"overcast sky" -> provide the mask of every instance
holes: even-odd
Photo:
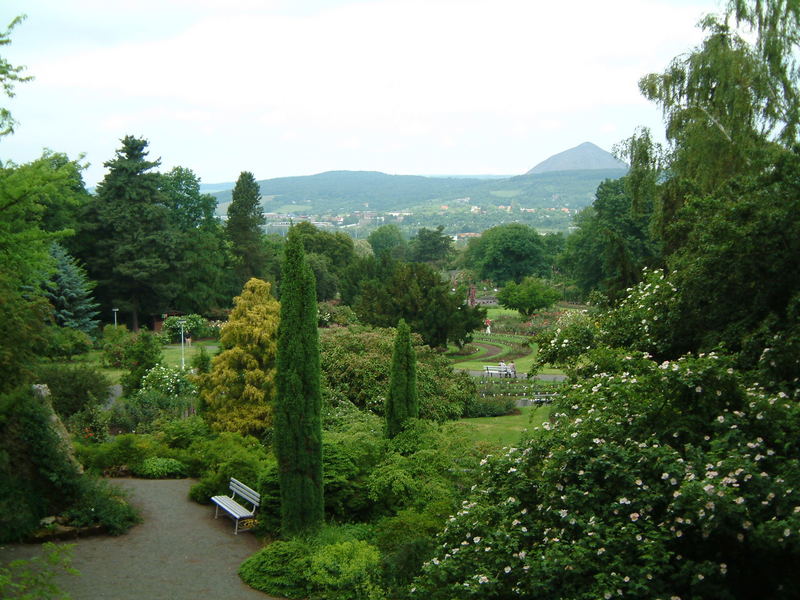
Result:
[[[16,98],[2,100],[19,123],[15,134],[0,140],[0,160],[32,161],[45,147],[91,163],[85,174],[86,185],[95,185],[104,175],[103,163],[112,158],[122,136],[130,134],[149,139],[151,158],[161,157],[163,171],[177,165],[192,169],[206,183],[234,181],[242,170],[252,171],[258,179],[316,173],[329,170],[373,170],[401,174],[520,174],[553,154],[589,140],[608,150],[642,124],[663,131],[659,110],[639,96],[637,81],[645,73],[662,70],[673,57],[699,43],[702,35],[695,26],[703,14],[720,10],[717,0],[576,0],[564,2],[521,0],[7,0],[0,1],[0,24],[20,13],[29,17],[13,31],[11,44],[0,51],[13,64],[25,65],[35,81],[18,85]]]

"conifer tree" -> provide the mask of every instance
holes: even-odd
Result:
[[[93,301],[91,294],[93,285],[88,279],[85,271],[76,260],[59,243],[53,243],[51,247],[51,255],[55,262],[55,271],[45,285],[45,294],[54,308],[54,319],[59,326],[77,330],[92,335],[97,328],[99,323],[96,317],[98,304]]]
[[[389,384],[385,410],[387,435],[391,439],[401,432],[407,419],[419,417],[419,408],[416,385],[416,357],[411,341],[410,328],[402,318],[398,323],[393,352]]]
[[[281,504],[281,532],[285,536],[314,531],[322,524],[324,511],[322,469],[320,367],[315,281],[313,273],[306,261],[301,238],[296,228],[292,227],[289,231],[286,245],[281,287],[281,312],[278,339],[278,359],[277,396],[275,410],[275,453],[278,461]]]
[[[160,165],[160,160],[148,161],[147,140],[126,136],[113,159],[103,164],[109,170],[98,187],[93,201],[87,205],[83,220],[81,236],[89,242],[80,257],[85,263],[89,276],[97,282],[96,295],[105,310],[115,305],[130,313],[132,329],[138,330],[140,314],[149,315],[163,313],[174,297],[177,287],[172,262],[174,254],[174,230],[170,227],[169,212],[160,189],[161,176],[153,170]]]
[[[232,200],[227,210],[226,233],[232,245],[232,250],[238,262],[236,269],[237,275],[243,283],[252,277],[262,277],[266,261],[266,251],[262,239],[263,235],[262,228],[265,222],[261,206],[260,188],[252,173],[245,171],[240,174],[232,193]]]
[[[234,308],[220,334],[220,341],[224,350],[213,359],[211,371],[200,378],[200,396],[205,409],[206,418],[215,429],[246,434],[260,435],[272,425],[276,378],[276,363],[279,304],[270,294],[271,284],[254,278],[246,283],[241,295],[234,298]]]

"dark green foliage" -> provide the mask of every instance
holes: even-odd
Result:
[[[356,324],[359,322],[357,315],[349,306],[340,304],[336,301],[319,303],[318,308],[318,323],[320,327],[341,326],[348,326]]]
[[[416,358],[412,344],[408,325],[401,319],[398,324],[392,357],[391,367],[385,412],[387,436],[392,439],[403,429],[407,419],[415,419],[419,417],[419,406],[416,383]]]
[[[343,405],[351,405],[380,415],[384,414],[386,393],[389,383],[391,363],[386,359],[392,354],[395,335],[394,330],[356,326],[348,328],[334,328],[323,330],[321,340],[321,360],[326,404],[330,409]],[[462,372],[455,372],[446,357],[422,344],[418,336],[413,336],[416,359],[416,375],[420,418],[442,421],[459,418],[463,412],[465,404],[475,397],[475,385],[470,376]]]
[[[544,275],[547,268],[543,240],[536,230],[523,224],[515,223],[490,228],[483,232],[481,236],[470,241],[465,257],[466,266],[474,270],[481,279],[489,279],[500,285],[509,281],[519,282],[528,275]]]
[[[479,389],[478,395],[467,403],[464,408],[463,414],[463,418],[492,417],[511,414],[515,410],[516,404],[514,397],[493,395],[492,390]]]
[[[206,374],[211,371],[212,362],[212,358],[204,346],[200,346],[200,351],[193,356],[190,362],[191,366],[198,375]]]
[[[178,290],[172,262],[175,248],[170,212],[160,188],[161,176],[152,170],[160,164],[159,160],[147,161],[147,140],[126,136],[113,159],[103,164],[109,170],[97,188],[96,194],[86,207],[79,236],[84,245],[79,256],[86,265],[89,276],[97,282],[96,294],[105,310],[117,307],[131,315],[132,330],[139,330],[139,314],[158,314],[164,312]]]
[[[63,418],[67,418],[88,407],[103,403],[108,397],[111,383],[107,376],[94,367],[83,365],[64,366],[60,365],[42,365],[37,371],[36,377],[37,383],[46,384],[51,392],[50,400],[56,413]]]
[[[92,294],[93,285],[89,281],[85,271],[73,257],[59,243],[53,243],[50,252],[55,264],[53,273],[45,286],[45,294],[54,308],[54,318],[57,325],[65,328],[77,330],[89,335],[95,335],[99,322],[96,318],[98,314],[98,304],[93,301]]]
[[[308,596],[308,584],[306,575],[310,562],[310,549],[308,544],[298,539],[293,539],[286,541],[276,541],[270,544],[243,562],[239,569],[239,575],[245,583],[254,588],[267,594],[298,600]]]
[[[138,520],[135,511],[120,498],[119,492],[88,476],[80,474],[77,461],[72,460],[69,440],[57,432],[53,413],[47,401],[33,395],[29,390],[21,389],[0,397],[0,542],[19,541],[37,530],[41,517],[62,514],[75,526],[104,525],[112,534],[122,533]]]
[[[178,460],[173,458],[157,457],[150,457],[145,459],[138,465],[132,468],[132,472],[138,477],[159,479],[168,478],[182,478],[187,476],[187,466]]]
[[[104,325],[102,337],[100,344],[102,361],[104,366],[109,367],[119,368],[123,366],[125,351],[126,347],[130,342],[132,335],[125,325]]]
[[[171,448],[187,448],[194,442],[210,437],[211,431],[206,422],[199,415],[193,415],[185,418],[179,418],[162,421],[159,425],[159,434],[162,440]]]
[[[251,172],[241,172],[233,190],[231,203],[228,207],[227,218],[225,229],[227,237],[232,245],[231,249],[236,260],[235,268],[237,279],[236,289],[241,289],[245,282],[254,277],[258,278],[262,277],[267,258],[265,247],[262,241],[264,220],[261,204],[261,196],[258,184]]]
[[[18,389],[13,392],[0,396],[0,539],[7,542],[20,540],[37,528],[41,518],[48,515],[57,514],[80,498],[80,476],[77,464],[69,461],[67,441],[61,439],[50,423],[51,411],[45,401],[33,395],[30,389]]]
[[[385,259],[374,263],[372,270],[374,275],[360,282],[359,296],[353,307],[363,322],[382,327],[394,327],[400,318],[405,320],[413,331],[421,335],[425,343],[435,348],[446,347],[448,340],[461,345],[471,340],[472,332],[480,326],[485,318],[485,309],[479,306],[467,307],[465,294],[451,291],[450,283],[443,280],[439,273],[426,263],[396,263]]]
[[[274,415],[274,446],[279,468],[281,496],[281,532],[286,536],[317,529],[322,523],[324,506],[323,499],[320,370],[316,295],[313,275],[305,260],[301,238],[293,227],[289,232],[285,250],[285,258],[282,274],[280,323],[278,331],[277,392]]]
[[[409,248],[410,260],[414,262],[423,262],[435,264],[442,266],[449,259],[453,252],[453,241],[451,237],[443,233],[444,229],[444,225],[440,225],[434,230],[423,228],[419,229],[416,236],[411,239],[409,243]]]
[[[43,295],[42,287],[51,268],[50,245],[60,232],[49,231],[44,222],[45,213],[65,208],[75,200],[75,180],[80,178],[80,166],[60,155],[45,151],[40,159],[28,164],[17,166],[6,163],[0,167],[0,254],[2,258],[0,272],[0,335],[0,394],[28,381],[29,368],[36,360],[38,349],[44,345],[46,324],[51,321],[52,308]],[[0,108],[0,123],[5,114]]]
[[[206,312],[227,303],[234,288],[228,269],[233,261],[224,239],[224,228],[215,215],[216,200],[212,195],[200,193],[200,179],[189,169],[182,167],[175,167],[160,177],[160,189],[169,212],[170,224],[175,242],[175,256],[173,260],[173,274],[176,280],[174,306],[185,312]]]
[[[92,347],[92,340],[85,332],[74,329],[55,325],[50,325],[43,330],[44,336],[42,341],[42,345],[37,349],[40,356],[57,360],[71,360],[74,356],[87,353]]]
[[[120,379],[124,391],[128,395],[141,388],[143,378],[149,370],[161,362],[163,356],[161,342],[159,336],[142,329],[133,336],[131,340],[125,345],[123,356],[123,366],[129,370]]]
[[[407,251],[407,244],[398,226],[393,224],[387,224],[379,227],[370,233],[367,240],[372,248],[375,256],[379,257],[385,254],[391,258],[396,260],[400,260],[404,259]]]
[[[233,477],[252,487],[257,486],[263,474],[269,470],[274,461],[262,444],[254,437],[228,432],[223,432],[213,438],[201,440],[191,446],[189,453],[194,457],[195,465],[189,465],[191,474],[202,474],[198,483],[191,488],[189,497],[198,502],[208,504],[212,495],[229,493],[229,480]],[[262,502],[263,509],[275,511],[276,507],[265,506]]]
[[[69,524],[76,527],[88,527],[98,525],[103,526],[110,535],[120,535],[126,532],[134,525],[142,521],[137,511],[126,501],[126,495],[121,489],[106,481],[89,477],[82,477],[80,490],[81,500],[71,508],[64,512]]]
[[[678,331],[678,350],[708,350],[721,343],[734,352],[740,350],[746,336],[760,328],[762,322],[770,318],[776,323],[769,328],[775,336],[782,329],[781,322],[790,327],[787,313],[792,297],[800,293],[800,161],[800,151],[782,153],[766,174],[755,178],[744,178],[724,195],[688,202],[679,214],[680,220],[689,226],[685,244],[668,262],[675,273],[669,278],[680,291],[675,321]],[[766,338],[759,352],[772,344]],[[751,358],[747,367],[752,368],[754,364]]]
[[[188,402],[184,400],[154,389],[138,390],[130,395],[118,398],[111,407],[110,426],[124,432],[152,432],[161,418],[173,418],[188,408]]]
[[[567,238],[565,250],[559,260],[559,265],[576,283],[584,295],[597,288],[611,298],[616,299],[629,287],[639,281],[641,269],[645,266],[652,266],[659,261],[659,245],[649,234],[649,225],[653,212],[653,202],[652,193],[639,201],[639,205],[634,209],[628,189],[633,174],[622,179],[604,182],[598,187],[594,204],[580,213],[575,220],[577,230]]]
[[[436,546],[435,535],[441,529],[442,517],[429,512],[407,509],[399,511],[396,515],[383,518],[376,524],[375,543],[380,552],[384,578],[387,588],[398,590],[408,585],[420,570],[424,562],[432,556]]]
[[[326,430],[323,448],[323,466],[325,493],[325,509],[327,517],[336,522],[368,521],[374,514],[374,504],[368,492],[366,481],[374,468],[385,456],[387,450],[385,441],[380,434],[380,423],[375,416],[351,424],[338,430]]]

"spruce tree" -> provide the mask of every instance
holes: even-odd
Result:
[[[96,318],[98,304],[94,302],[91,295],[93,284],[89,281],[85,271],[76,260],[59,243],[53,243],[51,247],[51,255],[55,263],[55,270],[45,285],[45,294],[54,308],[54,319],[59,326],[77,330],[90,335],[94,333],[100,323]]]
[[[177,288],[173,262],[175,247],[174,230],[171,226],[169,212],[160,189],[161,176],[154,170],[161,162],[147,160],[147,140],[126,136],[114,159],[103,163],[108,171],[102,182],[98,185],[95,197],[86,207],[81,234],[87,245],[80,257],[86,265],[89,276],[97,282],[96,295],[106,312],[114,305],[130,314],[132,328],[138,331],[140,314],[147,316],[165,312],[173,299]]]
[[[419,409],[416,385],[416,356],[411,342],[410,329],[402,318],[398,323],[393,352],[388,392],[385,411],[387,436],[391,439],[403,430],[406,420],[419,417]]]
[[[267,258],[264,244],[262,239],[265,220],[262,211],[260,189],[252,173],[244,171],[240,174],[232,193],[232,199],[227,211],[226,232],[232,246],[232,250],[237,260],[236,273],[242,283],[253,277],[262,277]]]
[[[277,394],[274,423],[274,449],[278,461],[281,505],[281,532],[285,536],[314,531],[322,525],[324,513],[322,467],[320,368],[316,296],[314,275],[306,262],[301,238],[296,228],[291,227],[287,238],[282,276],[280,322],[278,330],[278,355]]]

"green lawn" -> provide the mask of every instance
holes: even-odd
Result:
[[[518,311],[510,309],[503,308],[498,306],[491,306],[487,308],[487,317],[493,321],[502,316],[506,316],[519,317]]]
[[[185,368],[189,369],[191,364],[191,359],[200,352],[200,347],[204,346],[207,352],[212,356],[217,352],[219,342],[215,341],[202,341],[194,343],[190,346],[184,346],[184,358]],[[168,366],[176,367],[180,367],[181,359],[181,344],[170,344],[163,347],[163,354],[164,358],[163,363]]]
[[[519,443],[523,431],[542,424],[549,416],[551,408],[547,405],[534,407],[522,407],[519,414],[497,417],[486,417],[467,419],[463,419],[457,422],[456,426],[463,427],[466,435],[475,442],[487,442],[504,446],[515,445]]]

